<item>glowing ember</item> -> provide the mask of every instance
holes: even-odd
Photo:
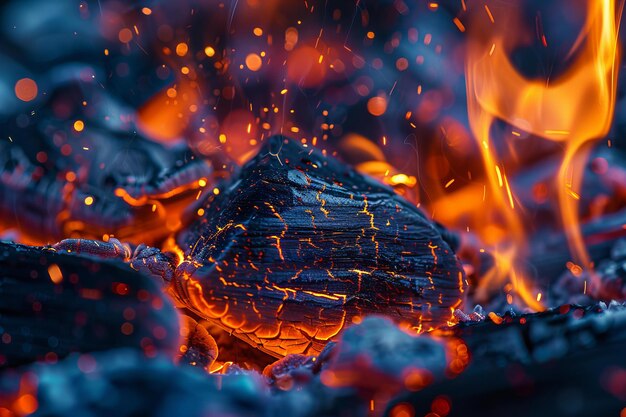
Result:
[[[17,97],[21,100],[26,102],[34,100],[37,96],[38,92],[38,88],[36,82],[29,78],[21,78],[15,85],[15,93]]]

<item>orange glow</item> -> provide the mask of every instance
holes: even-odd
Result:
[[[25,394],[20,396],[14,405],[16,413],[19,415],[28,415],[34,413],[38,407],[38,403],[36,398],[31,394]]]
[[[408,403],[402,403],[395,405],[390,411],[390,416],[393,417],[414,417],[415,415],[415,411],[413,407]]]
[[[374,142],[358,134],[350,133],[341,139],[338,146],[345,158],[353,164],[357,170],[374,178],[383,183],[391,186],[399,194],[407,198],[411,201],[418,201],[417,190],[418,181],[415,176],[403,173],[386,161],[385,155],[382,149]]]
[[[36,377],[31,372],[27,372],[20,378],[19,388],[16,392],[9,394],[4,394],[0,395],[0,416],[22,417],[30,415],[36,412],[39,407],[37,399],[37,390]]]
[[[184,261],[185,257],[183,250],[177,245],[174,236],[169,236],[165,241],[161,249],[165,252],[171,252],[176,255],[177,261],[177,265],[180,265]]]
[[[377,96],[369,99],[367,103],[367,108],[370,114],[377,116],[381,116],[386,112],[387,108],[387,101],[386,97],[381,96]]]
[[[327,71],[327,67],[323,62],[320,52],[311,46],[299,46],[291,52],[287,60],[287,79],[291,82],[305,88],[310,88],[318,86],[325,79]]]
[[[247,110],[232,110],[225,118],[221,125],[220,142],[224,144],[223,149],[231,158],[241,164],[245,162],[253,156],[259,144],[255,140],[257,133],[258,127],[253,113]]]
[[[28,102],[33,100],[37,97],[38,89],[37,85],[35,81],[29,78],[22,78],[16,82],[14,89],[17,98],[23,101]]]
[[[262,65],[262,61],[260,56],[254,53],[252,53],[246,56],[245,62],[248,69],[255,72],[259,70],[260,69]]]
[[[180,138],[188,125],[192,114],[191,106],[200,104],[200,94],[197,86],[194,82],[182,81],[175,86],[169,87],[158,93],[139,109],[138,116],[138,124],[142,131],[152,138],[159,141],[166,142]]]
[[[58,284],[63,281],[63,275],[58,265],[54,264],[50,264],[47,269],[51,280],[53,283]]]
[[[76,120],[73,125],[73,127],[76,132],[80,132],[84,130],[84,122],[80,120]]]
[[[617,38],[621,8],[614,0],[588,0],[585,26],[569,55],[576,57],[565,73],[548,80],[527,78],[515,68],[509,56],[512,50],[523,42],[525,33],[533,33],[516,20],[523,14],[515,5],[502,6],[491,0],[475,11],[467,54],[466,66],[468,109],[471,130],[480,148],[488,182],[483,198],[487,197],[491,212],[479,232],[484,241],[492,244],[497,263],[481,282],[481,287],[501,286],[507,278],[526,305],[536,310],[542,309],[540,298],[525,275],[522,264],[526,249],[526,240],[522,217],[522,208],[517,206],[515,196],[510,188],[505,165],[495,152],[494,141],[499,139],[491,137],[490,128],[497,118],[522,131],[563,144],[565,151],[556,181],[562,221],[574,259],[587,268],[592,265],[582,240],[578,220],[578,200],[580,181],[590,142],[604,136],[608,131],[613,115],[615,98],[618,58]]]

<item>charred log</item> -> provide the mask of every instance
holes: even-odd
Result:
[[[451,318],[451,310],[462,303],[466,286],[463,269],[441,230],[412,205],[391,190],[318,151],[279,136],[268,140],[258,154],[220,194],[208,200],[204,217],[184,232],[178,241],[186,255],[175,285],[176,296],[188,307],[200,315],[234,331],[237,336],[276,356],[292,353],[319,353],[328,340],[333,339],[345,325],[365,314],[380,313],[410,324],[416,330],[425,330],[444,323]]]
[[[193,214],[199,179],[209,180],[214,171],[204,160],[198,159],[184,144],[168,148],[137,134],[136,126],[119,124],[109,119],[107,112],[119,113],[132,112],[106,93],[97,83],[65,82],[52,87],[48,98],[41,105],[28,126],[7,123],[2,134],[20,138],[19,141],[0,140],[0,227],[19,230],[22,239],[40,244],[72,237],[99,239],[105,234],[113,234],[123,240],[135,243],[154,244],[172,232],[163,226],[168,213]],[[68,118],[84,124],[79,135],[68,122]],[[79,104],[84,101],[102,103],[101,107],[87,109]],[[60,119],[54,111],[63,107],[69,114]]]

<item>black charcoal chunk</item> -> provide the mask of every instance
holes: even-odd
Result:
[[[427,330],[442,324],[451,318],[452,310],[462,303],[467,285],[462,267],[439,227],[425,217],[421,211],[386,187],[320,151],[280,136],[268,139],[259,152],[219,194],[208,200],[204,217],[188,227],[179,238],[179,244],[187,256],[175,287],[181,301],[199,315],[233,331],[239,337],[275,356],[283,356],[290,353],[316,354],[353,319],[370,314],[382,314],[410,324],[416,330]]]
[[[119,347],[131,347],[152,355],[159,351],[173,356],[179,347],[178,316],[171,302],[163,295],[154,281],[124,264],[65,253],[58,253],[49,248],[32,247],[0,241],[0,367],[10,367],[39,360],[55,361],[73,352],[93,352]]]

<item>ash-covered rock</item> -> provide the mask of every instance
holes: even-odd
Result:
[[[195,212],[198,179],[209,181],[214,171],[207,162],[196,157],[185,144],[178,144],[166,147],[138,133],[137,126],[132,121],[136,112],[113,97],[96,80],[83,78],[79,81],[65,79],[49,86],[25,126],[13,117],[1,122],[3,136],[0,143],[0,226],[15,229],[32,242],[45,243],[72,237],[99,239],[105,234],[113,234],[120,239],[138,244],[155,244],[170,234],[174,225],[165,228],[166,219],[173,216],[185,219]],[[74,129],[72,120],[81,120],[80,133]]]
[[[312,358],[300,356],[289,356],[266,368],[265,374],[270,376],[274,394],[282,404],[300,411],[305,416],[356,416],[381,415],[388,401],[404,390],[417,390],[444,378],[448,367],[447,358],[448,351],[447,342],[427,335],[417,336],[403,331],[389,319],[381,317],[365,318],[362,323],[346,329],[335,345],[326,348],[320,356]]]

